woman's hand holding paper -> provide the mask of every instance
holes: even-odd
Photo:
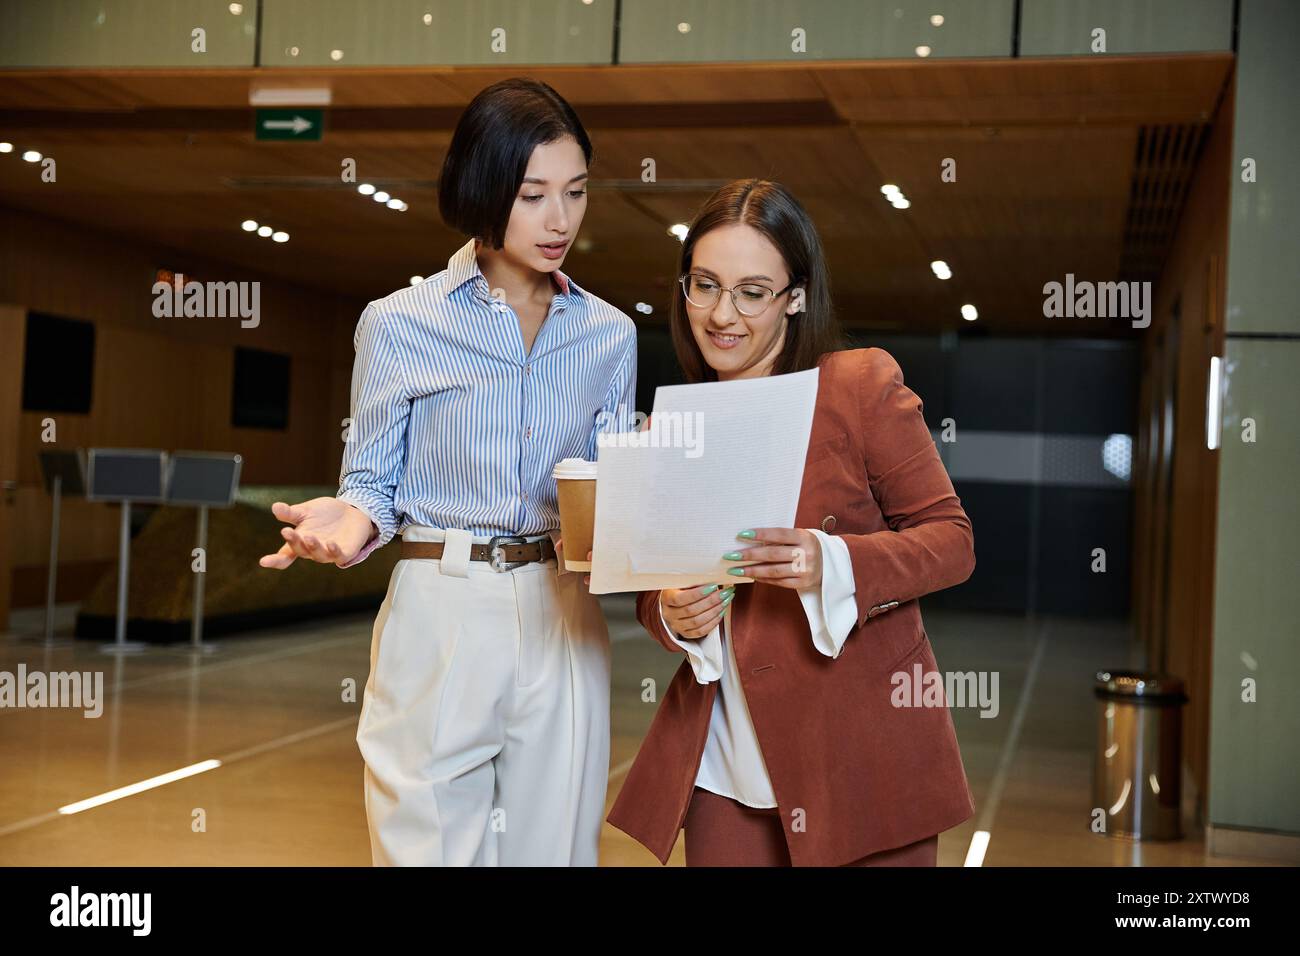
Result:
[[[717,626],[734,596],[734,586],[722,587],[714,584],[680,589],[665,589],[660,592],[660,610],[665,622],[679,637],[691,639],[704,638]]]
[[[728,575],[748,578],[767,584],[799,590],[820,585],[822,578],[822,559],[820,542],[810,530],[795,528],[758,528],[741,531],[736,537],[754,542],[751,546],[727,552],[723,555],[724,560],[755,563],[729,568]]]

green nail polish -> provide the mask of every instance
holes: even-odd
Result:
[[[738,551],[730,551],[723,554],[724,560],[729,560],[734,561],[743,559],[741,553]]]
[[[753,530],[744,530],[738,534],[738,537],[750,539],[754,539],[756,536],[756,532]]]
[[[734,597],[734,592],[727,592],[723,597],[721,603],[724,607],[731,602]]]
[[[724,593],[730,594],[734,595],[735,591],[735,585],[729,585],[724,588]]]
[[[714,584],[707,587],[703,589],[702,594],[706,595],[710,594],[718,588],[718,585]]]
[[[738,576],[743,576],[746,572],[746,568],[739,568],[737,567],[728,569],[728,574]]]

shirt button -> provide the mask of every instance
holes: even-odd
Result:
[[[523,491],[521,494],[523,499],[527,499],[528,495],[526,491]]]
[[[531,438],[531,426],[526,427],[524,438]]]
[[[531,365],[529,364],[525,366],[525,373],[527,374],[531,374]]]

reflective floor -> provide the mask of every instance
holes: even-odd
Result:
[[[370,865],[355,727],[368,670],[372,614],[340,617],[221,640],[216,653],[198,659],[183,649],[154,649],[129,657],[103,655],[97,643],[67,642],[48,650],[35,638],[43,632],[43,611],[16,612],[0,641],[0,671],[103,671],[103,714],[95,719],[69,708],[0,709],[0,865]],[[1135,663],[1122,625],[926,612],[926,622],[942,670],[997,670],[1001,712],[985,720],[974,707],[952,711],[978,814],[940,837],[939,865],[962,866],[977,828],[991,834],[983,866],[1256,864],[1262,861],[1209,857],[1195,828],[1181,842],[1139,844],[1097,836],[1088,830],[1095,711],[1090,676],[1100,667]],[[657,705],[642,702],[643,680],[654,678],[661,696],[681,658],[666,652],[638,628],[628,598],[604,600],[615,645],[609,802],[614,800]],[[58,808],[209,760],[221,762],[214,768],[74,813],[60,813]],[[650,853],[607,824],[600,843],[602,866],[659,866]],[[56,633],[70,634],[75,607],[60,607]],[[680,839],[669,864],[683,863]]]

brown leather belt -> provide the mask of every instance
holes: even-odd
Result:
[[[532,562],[541,562],[556,558],[553,542],[548,535],[532,543],[522,536],[503,535],[494,537],[486,544],[471,544],[470,560],[487,562],[494,570],[505,571]],[[445,542],[420,542],[401,539],[399,555],[400,559],[441,559]]]

